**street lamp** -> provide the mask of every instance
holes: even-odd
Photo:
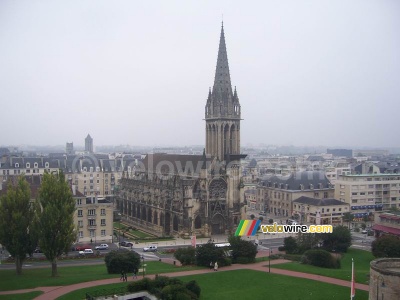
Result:
[[[121,240],[120,241],[121,226],[121,213],[118,213],[119,219],[118,235],[118,246],[120,250],[120,246]]]
[[[145,259],[144,255],[141,256],[142,262],[142,269],[143,279],[145,275],[145,264],[144,263]]]
[[[268,272],[270,273],[270,269],[271,263],[270,265],[271,259],[271,248],[269,248],[269,260],[268,269],[269,271]]]
[[[377,277],[377,286],[376,299],[379,300],[379,283],[380,279],[382,280],[381,287],[385,287],[384,279],[382,275],[379,274]],[[382,292],[382,296],[381,298],[382,300],[384,299],[384,295]]]

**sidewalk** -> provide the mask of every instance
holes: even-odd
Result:
[[[22,293],[34,291],[42,291],[45,293],[34,299],[41,300],[55,299],[60,296],[76,290],[90,287],[116,283],[120,282],[119,278],[113,278],[111,279],[100,280],[75,284],[66,286],[44,287],[39,287],[34,289],[16,290],[12,291],[0,292],[0,295]],[[317,275],[292,271],[271,268],[271,273],[313,280],[341,286],[350,287],[350,282],[343,280]],[[220,268],[219,271],[227,271],[243,269],[250,269],[264,272],[268,272],[268,263],[265,261],[249,265],[244,265],[236,264],[231,266]],[[159,274],[163,276],[176,277],[210,273],[209,269],[186,271],[170,273]],[[369,290],[369,286],[364,284],[359,284],[357,283],[355,288],[367,291]],[[272,260],[271,265],[284,263],[289,261],[281,259],[276,260]],[[139,280],[142,278],[135,279],[129,278],[128,282]],[[154,279],[155,275],[148,275],[145,277]]]

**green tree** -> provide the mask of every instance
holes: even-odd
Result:
[[[134,251],[128,251],[112,251],[106,254],[105,259],[105,263],[109,274],[119,274],[123,271],[130,272],[137,272],[141,263],[140,260],[140,255]]]
[[[223,248],[219,247],[217,247],[212,243],[209,242],[207,243],[196,247],[196,263],[198,266],[202,266],[209,267],[211,261],[214,264],[216,261],[220,267],[225,266],[230,264],[226,258],[226,253]]]
[[[232,254],[232,262],[235,263],[251,263],[255,262],[255,257],[258,251],[257,250],[257,246],[253,243],[250,241],[242,240],[240,236],[229,236],[228,240],[231,246]]]
[[[345,226],[339,225],[341,226],[338,226],[334,227],[332,233],[325,233],[321,236],[323,240],[323,246],[326,250],[330,251],[347,252],[347,249],[350,247],[351,243],[351,234],[349,229]]]
[[[15,258],[16,271],[17,275],[22,275],[22,266],[27,254],[32,254],[36,246],[36,242],[33,227],[34,213],[32,204],[30,202],[30,189],[29,185],[23,176],[20,176],[16,184],[14,185],[10,182],[8,186],[7,193],[0,198],[0,242],[9,252]]]
[[[297,246],[298,244],[298,249],[299,253],[303,253],[308,250],[312,249],[318,246],[319,242],[320,242],[321,234],[317,233],[303,233],[299,232],[296,238]]]
[[[68,252],[72,244],[76,239],[76,231],[74,225],[74,221],[73,217],[75,209],[75,203],[69,186],[65,179],[63,172],[60,170],[58,174],[54,174],[44,173],[42,183],[39,192],[36,211],[36,218],[35,223],[38,234],[39,242],[40,247],[47,259],[51,262],[52,270],[52,277],[58,276],[57,265],[57,260],[64,252]]]
[[[376,239],[372,244],[372,253],[375,257],[379,258],[382,257],[400,257],[400,240],[398,237],[390,235],[385,235]]]
[[[295,238],[293,237],[288,237],[284,238],[284,248],[287,254],[293,254],[297,253],[298,249],[297,243]]]
[[[256,217],[255,216],[254,214],[251,214],[250,217],[252,220]]]
[[[350,212],[347,212],[343,214],[342,219],[343,221],[348,223],[348,228],[350,228],[350,222],[352,221],[354,217]]]
[[[190,246],[191,247],[184,248],[180,248],[175,251],[174,256],[177,260],[181,262],[182,265],[190,265],[195,264],[196,260],[196,252],[195,248]]]

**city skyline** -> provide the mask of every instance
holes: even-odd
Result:
[[[399,146],[394,137],[397,118],[400,70],[399,3],[390,1],[320,3],[316,1],[256,2],[252,6],[230,1],[193,3],[180,1],[139,3],[121,1],[117,5],[102,1],[58,3],[29,1],[3,1],[0,5],[0,41],[4,46],[0,51],[0,62],[4,67],[0,70],[2,119],[8,129],[0,132],[0,144],[5,145],[63,145],[70,141],[79,147],[88,133],[93,137],[94,147],[102,145],[205,145],[204,109],[209,88],[213,85],[215,69],[222,13],[233,89],[236,85],[242,109],[242,146],[261,145],[329,146],[387,148]]]

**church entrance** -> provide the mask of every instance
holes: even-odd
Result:
[[[223,217],[221,214],[217,214],[213,216],[211,223],[212,235],[221,234],[225,234],[225,222]]]

